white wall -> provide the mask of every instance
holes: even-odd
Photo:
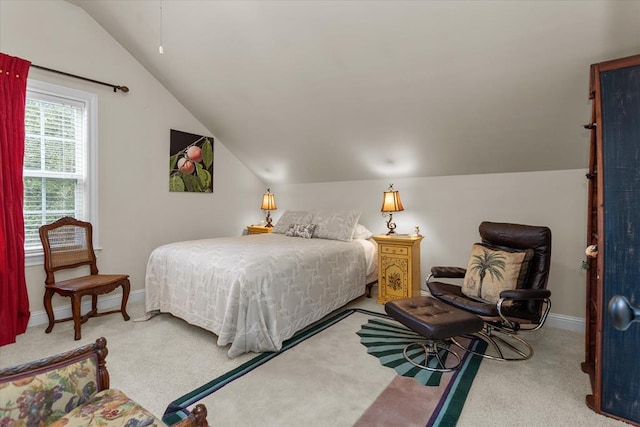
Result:
[[[586,243],[586,221],[587,187],[584,170],[579,170],[401,179],[391,180],[400,194],[406,210],[393,215],[399,233],[411,233],[417,224],[424,236],[421,248],[421,279],[423,287],[431,267],[435,265],[449,265],[466,267],[472,243],[478,241],[478,225],[484,220],[549,226],[552,231],[552,259],[549,288],[552,292],[552,313],[572,317],[585,318],[585,272],[581,268]],[[383,191],[387,189],[389,180],[326,183],[272,186],[279,209],[273,213],[276,221],[285,209],[359,209],[363,211],[361,222],[375,233],[386,233],[386,223],[380,212]]]
[[[27,59],[36,64],[131,87],[128,94],[114,93],[108,88],[32,69],[29,77],[97,93],[99,97],[99,221],[100,244],[99,265],[102,272],[125,272],[130,274],[133,290],[143,289],[146,262],[151,249],[168,242],[202,237],[240,235],[247,224],[258,222],[263,215],[257,208],[265,186],[215,139],[214,195],[169,193],[167,170],[170,128],[215,137],[215,130],[208,131],[114,40],[79,8],[62,1],[2,1],[0,5],[0,51]],[[466,265],[470,245],[477,240],[477,226],[483,220],[506,221],[550,226],[553,233],[553,251],[550,287],[553,294],[553,313],[584,318],[585,276],[579,265],[584,257],[586,225],[586,184],[583,170],[563,171],[403,179],[391,180],[400,192],[406,210],[394,215],[399,232],[410,233],[417,224],[425,236],[422,245],[422,282],[433,265]],[[276,220],[285,209],[341,208],[363,210],[362,222],[377,234],[387,231],[380,210],[382,195],[390,180],[362,181],[272,186],[280,210],[273,213]],[[42,266],[27,267],[27,279],[32,312],[41,312],[44,276]],[[53,305],[67,304],[67,300],[56,298]]]
[[[98,255],[100,272],[126,273],[130,275],[132,291],[143,289],[146,261],[152,249],[163,243],[205,237],[241,235],[246,225],[259,219],[262,214],[258,207],[265,186],[216,139],[214,143],[214,194],[169,193],[168,185],[169,132],[171,128],[197,134],[215,136],[215,130],[207,130],[154,78],[125,50],[81,9],[64,1],[0,1],[0,51],[29,60],[35,64],[129,87],[131,91],[127,94],[115,93],[109,88],[31,68],[29,77],[96,93],[99,98],[99,243],[102,249]],[[42,301],[44,277],[42,265],[25,269],[32,313],[43,311]],[[54,306],[69,304],[69,300],[55,297]]]

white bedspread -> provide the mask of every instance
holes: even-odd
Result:
[[[366,276],[374,267],[370,257],[375,258],[375,247],[371,242],[358,240],[347,242],[333,240],[296,238],[273,233],[238,237],[209,239],[168,244],[155,249],[148,260],[145,282],[147,312],[158,310],[172,314],[216,334],[220,345],[232,344],[228,352],[230,358],[249,351],[259,352],[280,350],[283,342],[296,332],[364,293]]]

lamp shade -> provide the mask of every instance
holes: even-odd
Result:
[[[385,191],[384,193],[381,211],[384,212],[390,212],[403,211],[404,209],[398,190],[394,190],[390,187],[389,191]]]
[[[269,192],[269,189],[267,192],[263,194],[263,196],[261,208],[263,210],[276,210],[277,206],[275,200],[274,194]]]

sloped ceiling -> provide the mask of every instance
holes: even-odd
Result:
[[[591,118],[588,98],[589,64],[640,53],[640,2],[610,1],[270,1],[177,1],[166,0],[120,1],[72,0],[114,37],[247,166],[266,183],[299,183],[405,177],[535,171],[586,168],[589,136],[582,126]],[[161,37],[164,54],[158,52]]]

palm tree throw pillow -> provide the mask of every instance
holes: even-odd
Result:
[[[510,290],[521,288],[528,274],[530,261],[535,251],[531,249],[521,251],[515,250],[506,250],[479,243],[473,245],[462,287],[462,293],[471,298],[478,299],[488,302],[495,303],[499,300],[500,293],[504,290]]]

